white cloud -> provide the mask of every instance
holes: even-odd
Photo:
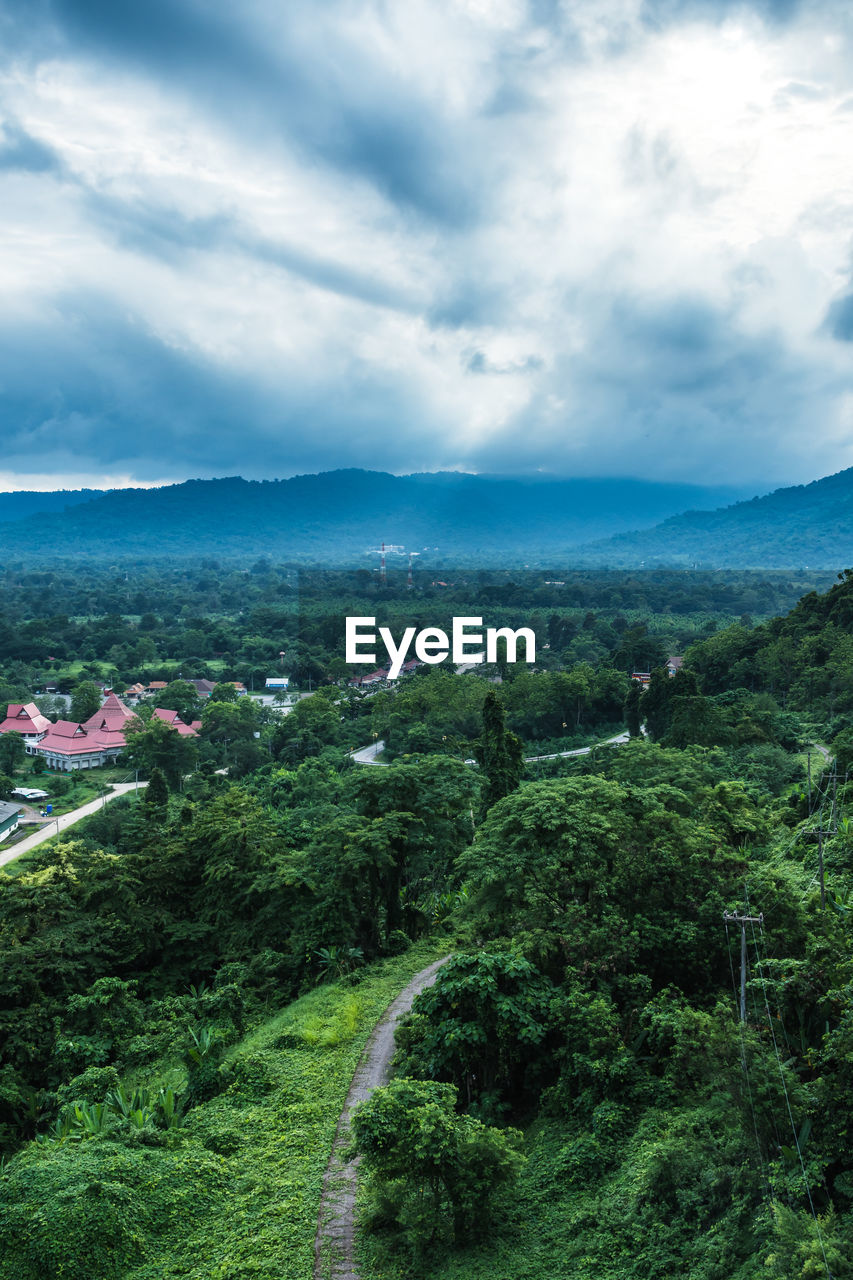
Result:
[[[82,473],[100,475],[118,461],[127,475],[192,475],[199,425],[212,408],[209,473],[324,469],[344,465],[574,471],[778,483],[807,479],[853,462],[845,436],[851,389],[849,346],[834,339],[822,321],[849,279],[853,178],[849,166],[850,48],[847,33],[813,7],[787,25],[769,24],[745,9],[719,23],[694,15],[654,26],[640,1],[553,6],[551,23],[518,0],[415,0],[403,9],[352,3],[282,14],[259,1],[229,16],[223,8],[202,52],[139,50],[117,27],[100,33],[76,18],[42,60],[31,51],[8,64],[0,85],[1,110],[43,158],[27,171],[20,145],[0,178],[0,268],[7,321],[39,337],[30,391],[24,370],[0,375],[15,407],[7,451],[24,458],[24,434],[49,443],[78,430]],[[101,313],[110,309],[144,343],[148,368],[97,349]],[[127,425],[124,453],[98,456],[98,421]],[[45,389],[44,350],[56,342],[55,385]],[[222,410],[221,379],[228,380],[235,421]],[[68,319],[80,331],[71,362]],[[139,426],[157,411],[157,432]]]

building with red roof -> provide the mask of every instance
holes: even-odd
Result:
[[[176,711],[158,708],[153,711],[152,719],[158,719],[168,724],[178,732],[180,736],[198,736],[198,732],[201,727],[201,721],[197,720],[188,725],[182,721]]]
[[[27,749],[30,754],[38,754],[44,758],[49,768],[67,771],[94,767],[114,763],[126,746],[124,732],[129,722],[135,720],[135,714],[112,692],[97,712],[82,724],[68,721],[60,721],[51,726],[42,740]]]
[[[64,771],[91,768],[114,762],[125,746],[124,734],[89,729],[78,723],[67,721],[58,721],[50,730],[43,740],[30,749],[30,753],[42,756],[50,769]]]
[[[106,700],[100,709],[83,724],[62,720],[51,726],[48,721],[48,731],[41,740],[27,747],[28,753],[42,755],[50,769],[65,771],[92,768],[114,763],[126,747],[125,732],[130,723],[137,721],[135,713],[113,693]],[[189,726],[179,719],[177,712],[157,708],[152,717],[167,723],[182,736],[197,736],[202,723],[196,720]]]
[[[120,732],[126,727],[128,720],[135,718],[135,714],[115,693],[111,693],[98,711],[91,716],[82,726],[87,729],[114,731]]]
[[[6,717],[0,725],[0,733],[16,732],[21,734],[26,744],[31,745],[42,740],[51,728],[51,723],[48,718],[40,713],[36,704],[31,702],[26,704],[9,704]]]

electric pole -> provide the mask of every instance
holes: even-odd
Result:
[[[739,924],[741,928],[741,959],[740,982],[740,1023],[746,1023],[746,980],[747,958],[746,923],[763,923],[763,912],[755,917],[724,911],[723,917],[725,924],[734,923]]]

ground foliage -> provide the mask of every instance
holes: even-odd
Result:
[[[119,800],[0,880],[0,1139],[8,1162],[0,1181],[0,1275],[172,1276],[308,1275],[322,1156],[362,1037],[397,980],[420,965],[419,940],[450,922],[465,935],[432,991],[421,996],[400,1037],[400,1134],[418,1135],[418,1108],[428,1104],[452,1176],[407,1179],[403,1147],[377,1183],[364,1275],[507,1276],[695,1277],[701,1280],[849,1276],[853,1176],[849,1137],[853,1010],[853,827],[848,817],[850,576],[776,621],[713,628],[772,599],[755,579],[696,578],[697,600],[717,606],[717,618],[690,612],[690,575],[560,575],[559,584],[489,575],[407,598],[410,619],[437,626],[454,612],[535,628],[550,637],[539,671],[503,670],[503,683],[433,669],[375,696],[332,684],[341,625],[330,596],[393,625],[405,605],[373,579],[319,574],[295,609],[286,573],[260,561],[246,574],[205,569],[147,575],[36,584],[23,570],[6,571],[6,584],[33,614],[0,634],[7,690],[23,692],[52,635],[81,688],[100,663],[174,661],[216,636],[194,669],[234,678],[275,665],[287,632],[301,679],[327,681],[284,720],[223,685],[205,708],[195,773],[141,731],[133,746],[153,782],[148,798]],[[520,769],[513,735],[540,744],[601,736],[625,714],[648,731],[625,745]],[[740,931],[723,926],[723,910],[764,916],[748,944],[747,1022],[737,1022]],[[346,751],[383,733],[399,757],[390,768],[358,768]],[[487,1237],[474,1242],[489,1168],[506,1171],[512,1195],[494,1202]],[[84,604],[55,628],[44,608],[46,584]],[[684,671],[672,680],[657,664],[689,637]],[[185,715],[196,714],[183,680],[163,694]],[[639,700],[628,674],[640,664],[654,672]],[[825,910],[816,886],[819,825],[826,882]],[[469,1188],[458,1177],[463,1146],[473,1161]],[[362,977],[375,964],[388,965],[386,986]],[[515,1127],[524,1130],[523,1161],[513,1159]],[[838,749],[835,774],[822,758],[828,744]]]
[[[222,1022],[215,1024],[213,1047],[191,1053],[179,1057],[180,1035],[173,1042],[173,1059],[163,1058],[148,1078],[147,1098],[160,1086],[175,1087],[178,1111],[170,1125],[161,1113],[97,1114],[111,1079],[91,1071],[64,1090],[66,1112],[79,1112],[90,1121],[30,1144],[0,1174],[0,1276],[5,1280],[42,1280],[46,1276],[67,1276],[71,1280],[163,1280],[179,1276],[194,1280],[249,1276],[274,1280],[303,1280],[310,1275],[322,1177],[350,1079],[373,1023],[407,980],[437,954],[431,943],[365,970],[358,982],[325,984],[283,1010],[263,1019],[245,1036],[228,1046]],[[210,1079],[202,1097],[191,1090],[204,1059],[211,1059]]]

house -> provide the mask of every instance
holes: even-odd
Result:
[[[631,679],[640,683],[644,689],[649,686],[651,678],[650,672],[638,672],[636,671],[631,673]]]
[[[237,681],[224,682],[229,683],[236,689],[238,696],[243,696],[247,695],[248,691],[244,683]]]
[[[87,732],[96,734],[103,749],[108,750],[114,745],[120,752],[125,746],[124,730],[127,726],[128,721],[136,719],[135,714],[112,692],[107,698],[98,712],[94,713],[82,726]]]
[[[201,721],[197,720],[188,725],[182,721],[176,711],[158,708],[153,711],[152,720],[157,719],[166,723],[176,730],[180,736],[197,736],[201,726]]]
[[[43,756],[49,768],[64,771],[92,768],[114,763],[126,746],[124,732],[129,722],[135,719],[134,713],[114,693],[110,693],[100,709],[82,724],[69,721],[58,721],[41,740],[27,747],[28,754]]]
[[[209,698],[215,686],[215,682],[207,679],[191,679],[185,682],[194,687],[199,698]]]
[[[0,725],[0,733],[16,732],[21,734],[26,745],[31,745],[42,740],[51,728],[51,723],[48,718],[40,713],[35,703],[24,704],[9,704],[6,717]]]
[[[134,714],[115,694],[111,694],[100,709],[83,724],[67,721],[60,721],[53,725],[41,741],[27,748],[28,754],[41,755],[49,768],[62,771],[91,768],[114,763],[126,747],[125,732],[130,722],[137,720]],[[175,711],[156,708],[151,719],[157,718],[175,728],[181,736],[196,736],[202,724],[197,720],[190,725],[183,724]]]
[[[164,691],[168,686],[168,682],[164,681],[152,681],[146,686],[145,691],[148,696]]]
[[[4,840],[17,829],[19,820],[19,807],[13,804],[6,802],[0,802],[0,841]]]
[[[103,733],[94,729],[89,729],[78,723],[59,720],[50,730],[43,740],[28,749],[28,753],[43,756],[49,769],[67,771],[92,768],[114,762],[126,745],[122,734],[109,732]]]
[[[683,656],[671,656],[667,658],[665,666],[667,673],[670,677],[674,677],[678,671],[683,667]]]
[[[20,787],[14,789],[11,795],[30,803],[49,799],[49,792],[45,790],[37,788],[32,788]]]
[[[123,699],[137,704],[139,700],[147,694],[146,686],[137,682],[124,691],[122,695]]]
[[[362,687],[369,686],[383,682],[388,680],[388,669],[378,669],[363,676],[358,676],[354,677],[347,682],[350,687]]]

